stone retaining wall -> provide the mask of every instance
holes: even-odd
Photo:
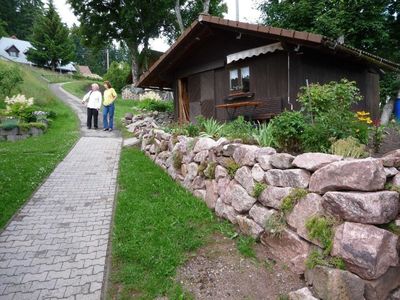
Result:
[[[18,128],[14,128],[9,130],[1,129],[0,127],[0,141],[6,141],[4,140],[11,141],[16,141],[25,139],[32,136],[37,136],[43,134],[44,130],[37,128],[33,127],[28,130],[22,130]]]
[[[384,190],[386,182],[400,187],[400,149],[380,159],[345,159],[339,156],[319,153],[305,153],[296,157],[283,153],[277,153],[275,149],[234,143],[222,138],[217,141],[210,138],[191,138],[183,136],[175,137],[159,129],[151,129],[140,126],[133,130],[141,141],[141,148],[154,162],[167,171],[169,175],[202,200],[219,216],[237,225],[241,232],[260,240],[275,258],[287,264],[291,270],[299,274],[305,274],[307,282],[313,286],[314,295],[321,299],[386,299],[393,290],[400,286],[399,237],[381,226],[390,222],[396,222],[400,227],[399,210],[399,192]],[[329,216],[341,221],[335,223],[333,245],[329,255],[342,258],[346,266],[346,271],[319,266],[311,270],[306,270],[305,262],[311,251],[318,249],[322,246],[320,241],[311,239],[306,228],[306,223],[312,216]],[[273,216],[282,215],[280,211],[283,199],[300,189],[306,189],[308,193],[300,199],[291,211],[284,215],[287,224],[278,237],[266,230],[266,224]],[[261,182],[267,186],[258,197],[254,197],[254,186]]]

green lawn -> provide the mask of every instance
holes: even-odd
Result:
[[[119,178],[119,190],[114,221],[111,280],[108,296],[114,299],[153,299],[158,296],[167,295],[172,299],[179,299],[182,295],[181,287],[174,281],[176,269],[185,262],[188,253],[205,244],[215,230],[232,233],[232,228],[226,222],[219,222],[205,204],[172,180],[166,173],[137,149],[123,149],[121,154]]]
[[[25,202],[42,182],[53,170],[58,163],[64,158],[76,141],[79,135],[78,126],[78,121],[72,110],[60,101],[56,100],[55,96],[48,89],[47,84],[34,72],[28,67],[20,66],[23,76],[24,81],[20,92],[35,99],[35,104],[48,110],[52,110],[57,113],[57,117],[44,135],[16,142],[0,142],[0,228],[2,228],[14,214]]]

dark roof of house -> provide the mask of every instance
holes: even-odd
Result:
[[[170,87],[170,83],[162,79],[158,74],[163,71],[172,67],[177,60],[176,56],[178,56],[190,48],[191,40],[195,39],[201,28],[205,25],[223,29],[234,30],[241,33],[257,35],[266,38],[316,48],[323,48],[333,51],[333,53],[340,53],[345,54],[362,61],[366,64],[369,64],[390,71],[400,71],[400,64],[388,60],[351,46],[339,43],[335,40],[319,34],[304,32],[273,27],[234,21],[207,15],[200,15],[198,19],[191,24],[168,50],[151,67],[148,71],[142,74],[139,81],[138,86],[143,87]]]

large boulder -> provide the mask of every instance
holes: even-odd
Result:
[[[256,203],[250,210],[249,213],[250,217],[258,224],[263,228],[264,228],[267,220],[274,214],[275,210],[271,209],[268,209]]]
[[[287,217],[287,221],[290,226],[296,229],[297,234],[309,241],[317,245],[322,246],[318,241],[313,240],[309,237],[306,225],[307,220],[315,216],[323,216],[324,212],[322,204],[323,204],[324,200],[320,195],[313,193],[309,193],[307,196],[299,200],[299,201],[295,206],[292,211]]]
[[[292,161],[293,166],[304,169],[306,169],[313,172],[333,162],[339,161],[342,160],[342,156],[328,154],[322,153],[305,153],[300,155],[299,155],[295,158],[293,162]]]
[[[336,228],[333,245],[331,253],[334,256],[338,256],[343,258],[346,264],[346,268],[350,271],[358,275],[364,279],[372,280],[378,278],[386,272],[389,267],[398,265],[399,260],[397,250],[398,237],[392,233],[383,229],[378,228],[372,225],[368,225],[355,223],[345,222]]]
[[[396,149],[398,150],[394,150],[386,154],[380,159],[385,167],[394,167],[399,168],[400,166],[400,149]]]
[[[366,300],[374,300],[387,299],[390,293],[395,289],[400,286],[400,265],[395,267],[390,267],[384,275],[375,280],[365,280],[365,296]]]
[[[274,168],[271,164],[270,162],[272,155],[264,155],[257,157],[256,160],[260,166],[264,171],[267,171]]]
[[[222,146],[222,150],[221,152],[223,156],[228,157],[232,157],[236,149],[242,145],[240,144],[232,143],[234,144],[229,144]]]
[[[344,220],[358,223],[373,224],[381,224],[388,223],[396,218],[399,211],[399,196],[398,192],[384,191],[378,192],[328,192],[323,196],[325,200],[323,205],[326,210],[332,214]]]
[[[226,169],[223,166],[217,165],[215,169],[215,179],[225,178],[228,177],[228,173]]]
[[[226,191],[230,190],[230,182],[231,182],[230,178],[226,177],[224,177],[219,179],[218,179],[217,183],[218,193],[222,200],[228,204],[230,204],[231,199],[224,199],[226,198],[225,195]],[[226,202],[227,201],[229,202]]]
[[[264,230],[263,227],[262,227],[253,220],[247,217],[242,215],[238,215],[236,218],[241,232],[254,238],[254,239],[258,239],[261,234]]]
[[[243,166],[253,166],[255,163],[256,155],[259,150],[259,147],[252,145],[241,145],[235,149],[233,154],[233,158],[238,165]]]
[[[293,189],[293,188],[288,187],[284,187],[284,188],[280,187],[268,186],[261,194],[258,199],[264,206],[268,207],[272,207],[276,209],[280,209],[281,205],[283,199],[289,195]]]
[[[317,300],[319,299],[314,297],[309,289],[310,288],[304,287],[304,288],[294,291],[290,292],[288,295],[288,299],[291,300]]]
[[[217,186],[217,182],[214,180],[207,180],[205,181],[206,189],[205,202],[210,209],[214,209],[215,207],[216,202],[218,198]]]
[[[322,194],[328,191],[346,190],[365,191],[374,191],[383,189],[386,180],[386,176],[384,168],[381,162],[375,159],[356,159],[358,160],[342,161],[332,163],[318,170],[311,176],[309,189],[310,191]]]
[[[194,147],[193,151],[196,153],[201,152],[199,151],[209,150],[213,148],[217,145],[217,142],[214,140],[210,138],[206,137],[203,137],[199,138]]]
[[[192,159],[196,162],[199,163],[203,163],[207,161],[209,157],[209,151],[207,150],[202,150],[195,154],[194,158]]]
[[[232,223],[235,224],[237,223],[237,219],[235,218],[239,215],[238,214],[235,209],[231,206],[227,204],[224,203],[221,198],[218,198],[215,207],[215,211],[216,215],[220,217],[228,220]]]
[[[265,180],[268,185],[283,187],[308,188],[310,177],[310,172],[302,169],[295,169],[283,170],[273,169],[265,172]]]
[[[316,296],[321,299],[326,300],[330,299],[353,300],[360,300],[364,299],[364,291],[365,283],[361,278],[354,274],[347,271],[320,266],[317,266],[312,269],[306,270],[305,277],[307,284],[312,285]]]
[[[261,236],[261,241],[263,245],[265,245],[270,253],[280,261],[286,263],[289,267],[289,269],[298,274],[303,274],[305,271],[305,262],[308,256],[310,249],[310,244],[302,239],[295,233],[288,229],[284,229],[280,236],[275,236],[265,232]]]
[[[285,153],[279,153],[272,155],[270,159],[270,164],[274,167],[280,169],[288,169],[293,167],[292,163],[295,157],[289,154]]]
[[[249,167],[245,166],[243,166],[237,170],[234,177],[237,182],[243,186],[249,195],[252,195],[254,190],[254,186],[255,184],[253,178],[252,173]]]

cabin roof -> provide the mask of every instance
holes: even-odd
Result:
[[[200,41],[200,36],[211,29],[209,27],[238,32],[242,34],[247,34],[269,39],[328,51],[332,54],[342,54],[347,56],[356,61],[390,71],[400,71],[400,64],[391,61],[348,45],[342,44],[331,38],[318,34],[285,29],[230,20],[207,15],[200,15],[198,19],[191,24],[181,35],[171,47],[153,64],[149,70],[141,75],[138,85],[140,87],[151,87],[170,88],[171,84],[170,80],[166,80],[164,76],[160,76],[161,73],[165,73],[176,65],[179,56],[191,49],[193,44]]]

